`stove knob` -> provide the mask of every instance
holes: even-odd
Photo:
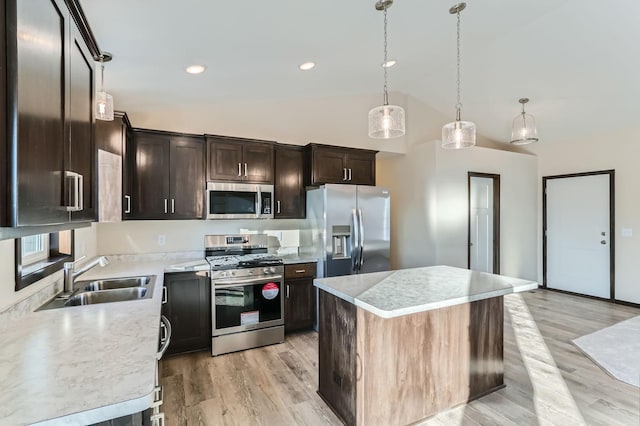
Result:
[[[270,267],[269,269],[270,273],[276,273],[276,268],[274,267]]]
[[[235,271],[228,271],[227,274],[228,272],[228,276],[233,276],[235,275]]]
[[[271,268],[265,267],[263,270],[263,271],[265,274],[269,274],[271,271],[272,273]]]

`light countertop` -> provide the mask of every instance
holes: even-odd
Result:
[[[0,424],[33,424],[80,425],[89,424],[145,410],[152,404],[158,341],[164,269],[167,262],[112,262],[106,268],[97,267],[80,276],[78,280],[147,275],[155,276],[153,296],[148,299],[63,308],[29,313],[0,333],[0,381],[2,388],[0,395]]]
[[[317,263],[317,258],[315,257],[306,256],[292,255],[286,255],[284,256],[279,256],[282,258],[285,265],[290,264],[313,263]]]
[[[537,282],[446,266],[428,267],[326,278],[314,279],[315,286],[353,304],[384,318],[389,318],[481,300],[512,293],[526,291],[538,288]]]

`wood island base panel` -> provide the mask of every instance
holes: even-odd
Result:
[[[496,297],[392,318],[383,318],[320,289],[319,344],[319,394],[343,420],[348,425],[368,425],[372,424],[401,425],[412,424],[447,409],[480,397],[504,387],[503,376],[503,296]]]

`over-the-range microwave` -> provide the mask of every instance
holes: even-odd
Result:
[[[206,201],[207,214],[206,219],[269,219],[274,217],[273,212],[273,203],[274,185],[215,182],[207,182]]]

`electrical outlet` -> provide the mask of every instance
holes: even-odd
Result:
[[[158,245],[160,246],[164,246],[166,243],[166,235],[158,235],[157,242]]]

